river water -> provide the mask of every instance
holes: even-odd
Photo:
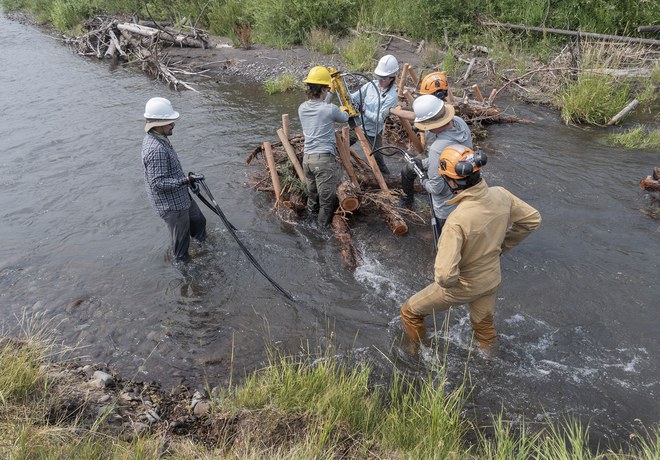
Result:
[[[246,184],[254,167],[244,164],[248,153],[263,140],[273,140],[283,112],[291,114],[293,132],[297,131],[296,109],[303,95],[267,97],[258,86],[222,82],[200,86],[201,93],[171,91],[134,69],[79,57],[52,37],[0,16],[1,174],[0,182],[0,304],[5,332],[38,327],[94,362],[105,362],[127,378],[159,381],[166,385],[222,385],[265,363],[267,342],[291,354],[332,344],[343,353],[369,361],[379,370],[396,366],[423,374],[438,365],[438,359],[427,351],[415,362],[398,347],[400,303],[431,280],[433,259],[432,234],[426,225],[413,225],[407,236],[394,236],[381,221],[360,214],[350,224],[365,261],[354,273],[344,270],[337,242],[309,227],[284,223],[272,211],[272,196],[251,190]],[[446,344],[449,381],[458,382],[466,368],[475,387],[467,407],[478,420],[502,410],[507,418],[533,421],[560,420],[566,414],[585,416],[599,440],[621,440],[642,421],[646,425],[657,423],[660,415],[658,283],[660,248],[658,205],[636,185],[658,164],[658,151],[625,151],[605,145],[603,130],[564,126],[555,112],[539,107],[512,104],[509,111],[536,123],[493,126],[483,144],[490,154],[484,177],[492,185],[503,185],[541,211],[543,226],[503,260],[503,277],[496,314],[501,350],[490,360],[470,352],[470,327],[464,307],[436,317],[439,341]],[[243,241],[266,271],[297,298],[295,303],[285,299],[252,267],[216,216],[206,210],[211,241],[184,273],[170,264],[166,226],[150,208],[143,185],[140,156],[144,102],[154,96],[167,96],[182,115],[171,138],[186,170],[204,173],[215,197]]]

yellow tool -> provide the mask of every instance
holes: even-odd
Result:
[[[342,106],[346,108],[348,114],[351,118],[359,115],[358,111],[355,107],[346,86],[344,78],[340,71],[335,68],[331,67],[329,68],[331,79],[332,87],[339,99]]]

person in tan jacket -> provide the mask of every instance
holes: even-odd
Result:
[[[482,349],[489,350],[496,342],[496,331],[493,324],[493,316],[497,290],[501,280],[500,256],[516,246],[541,224],[541,218],[538,211],[502,187],[489,187],[481,176],[480,169],[488,161],[484,152],[471,150],[468,146],[456,144],[443,149],[439,163],[439,171],[455,196],[446,203],[457,205],[456,209],[449,215],[438,243],[434,281],[405,301],[401,308],[402,326],[415,348],[426,336],[424,318],[434,312],[446,310],[453,306],[467,304],[475,338]]]

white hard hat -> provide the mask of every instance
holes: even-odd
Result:
[[[376,68],[374,72],[377,76],[385,77],[389,76],[393,76],[397,73],[399,69],[399,65],[397,60],[394,56],[390,55],[385,55],[380,59]]]
[[[175,120],[179,118],[179,113],[174,110],[171,102],[167,99],[160,97],[155,97],[146,102],[144,117],[148,120]]]
[[[428,94],[419,96],[413,103],[413,110],[415,114],[415,126],[421,129],[427,130],[443,126],[451,121],[455,113],[453,105],[446,104],[440,99],[433,95]]]

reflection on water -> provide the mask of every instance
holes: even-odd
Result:
[[[0,127],[2,141],[0,298],[7,330],[23,312],[42,315],[58,338],[69,344],[82,344],[93,361],[105,361],[126,376],[165,383],[218,384],[264,364],[266,341],[294,353],[329,336],[344,351],[386,370],[393,363],[421,374],[439,365],[433,354],[425,353],[420,361],[405,357],[398,348],[400,303],[430,281],[433,263],[432,234],[427,225],[412,224],[408,235],[395,237],[377,217],[358,214],[352,218],[352,233],[365,261],[354,273],[344,270],[338,243],[310,227],[281,222],[272,211],[272,198],[245,186],[252,167],[245,165],[246,155],[263,140],[273,139],[282,113],[291,113],[292,131],[297,131],[295,112],[303,94],[271,98],[244,83],[202,87],[202,94],[172,92],[125,67],[110,68],[105,62],[83,60],[50,38],[2,17],[0,21],[0,91],[6,115]],[[469,404],[484,417],[503,408],[509,418],[559,417],[568,411],[590,417],[594,431],[622,437],[635,418],[652,423],[660,412],[658,354],[657,278],[660,252],[657,207],[637,184],[657,163],[657,152],[625,152],[603,145],[592,132],[562,125],[555,113],[539,107],[511,106],[518,116],[535,120],[535,125],[495,125],[483,145],[489,149],[489,163],[484,172],[488,184],[505,186],[542,211],[543,227],[503,260],[503,283],[498,294],[496,322],[500,336],[499,355],[488,360],[472,352],[470,325],[463,307],[436,317],[436,342],[445,346],[450,382],[460,382],[467,365],[476,388]],[[200,171],[240,238],[268,274],[296,297],[296,303],[287,300],[253,268],[217,217],[206,210],[210,241],[183,270],[171,265],[166,227],[150,208],[143,185],[140,160],[144,102],[155,95],[166,95],[182,115],[171,138],[186,170]]]

